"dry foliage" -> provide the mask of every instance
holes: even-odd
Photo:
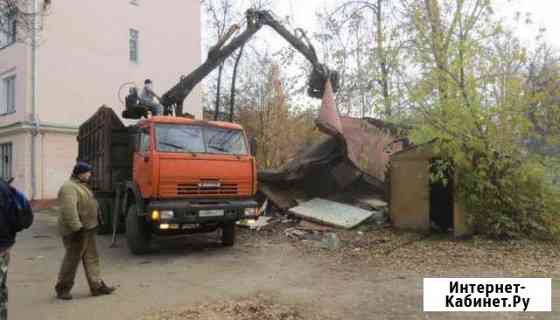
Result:
[[[471,276],[475,274],[481,276],[509,276],[524,277],[543,276],[547,277],[560,275],[560,247],[556,241],[518,240],[502,241],[479,236],[466,240],[456,240],[451,235],[439,234],[426,235],[410,232],[398,231],[391,228],[385,228],[359,232],[355,230],[345,231],[341,230],[335,231],[342,245],[336,250],[322,249],[318,240],[292,240],[285,235],[284,230],[298,224],[274,224],[259,232],[239,232],[243,245],[264,247],[288,241],[304,255],[327,257],[337,268],[346,266],[352,270],[366,270],[383,272],[410,273],[439,276]],[[317,235],[320,240],[326,233]]]
[[[533,276],[549,276],[555,274],[560,274],[558,263],[560,259],[560,249],[557,242],[525,240],[498,241],[491,239],[479,237],[464,241],[455,240],[445,235],[433,235],[427,236],[414,233],[402,232],[397,232],[391,229],[381,229],[360,235],[355,231],[339,232],[338,235],[344,245],[337,252],[330,252],[307,245],[303,245],[303,251],[334,255],[340,263],[347,263],[354,265],[358,262],[366,263],[370,267],[377,268],[381,270],[393,270],[401,272],[413,272],[427,275],[448,276],[472,276],[472,274],[486,275]]]
[[[320,132],[315,129],[314,121],[315,115],[313,111],[298,112],[291,109],[287,102],[280,74],[278,65],[272,65],[265,88],[266,94],[261,105],[248,105],[240,107],[238,112],[237,121],[244,126],[250,136],[257,137],[257,159],[260,168],[278,168],[292,158],[302,148],[311,144],[321,136]]]
[[[272,299],[262,295],[236,301],[229,301],[221,303],[211,303],[195,306],[162,311],[144,317],[143,320],[240,320],[283,320],[324,319],[324,317],[309,315],[304,315],[303,311],[296,307],[282,305],[274,303]]]

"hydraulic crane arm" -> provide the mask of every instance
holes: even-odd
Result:
[[[305,37],[306,42],[294,35],[272,16],[269,11],[248,10],[246,14],[247,26],[245,30],[230,41],[227,45],[223,46],[236,29],[232,28],[224,38],[219,41],[217,45],[210,50],[206,61],[196,69],[188,75],[181,78],[180,82],[163,95],[160,101],[163,106],[167,108],[176,105],[176,116],[182,116],[182,105],[185,98],[189,95],[196,85],[200,82],[217,67],[228,57],[251,39],[253,35],[259,31],[266,24],[278,33],[301,53],[311,62],[313,68],[312,73],[308,82],[308,93],[311,97],[322,98],[325,83],[327,79],[331,79],[333,90],[336,92],[338,88],[338,74],[319,62],[317,56],[313,47]]]

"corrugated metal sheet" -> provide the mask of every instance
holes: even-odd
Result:
[[[307,220],[341,228],[350,229],[357,226],[372,216],[373,212],[359,208],[319,198],[315,198],[310,201],[303,203],[289,210],[294,214]]]

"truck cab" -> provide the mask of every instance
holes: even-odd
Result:
[[[138,122],[133,159],[132,185],[127,188],[128,196],[126,218],[126,230],[129,246],[134,253],[144,251],[152,234],[160,236],[212,231],[222,228],[222,240],[225,245],[233,245],[235,234],[235,222],[246,217],[255,217],[257,204],[253,199],[257,190],[256,163],[250,151],[250,146],[242,127],[231,123],[196,120],[182,117],[158,116]]]

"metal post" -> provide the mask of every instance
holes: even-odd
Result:
[[[36,200],[38,196],[37,183],[37,174],[36,167],[37,163],[36,144],[37,135],[39,134],[39,123],[37,119],[38,74],[38,54],[37,50],[38,42],[39,12],[39,0],[33,0],[33,17],[31,47],[31,78],[32,95],[31,100],[32,109],[31,118],[31,174],[32,194],[31,199]]]

